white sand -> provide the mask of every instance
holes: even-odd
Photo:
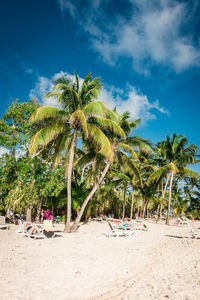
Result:
[[[200,239],[192,240],[187,238],[188,232],[187,228],[146,223],[150,231],[138,231],[136,238],[108,238],[102,233],[109,233],[109,228],[107,223],[92,222],[81,227],[78,233],[67,234],[64,238],[60,237],[52,239],[38,240],[32,240],[16,235],[17,226],[12,226],[11,230],[0,230],[0,300],[28,299],[41,300],[45,299],[52,300],[96,300],[115,299],[119,300],[148,299],[186,299],[200,299]]]

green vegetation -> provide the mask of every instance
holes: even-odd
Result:
[[[179,135],[167,136],[165,140],[154,146],[150,141],[134,135],[134,131],[137,127],[140,120],[130,120],[130,112],[124,112],[121,116],[116,110],[112,111],[105,106],[103,102],[98,101],[98,95],[102,85],[99,78],[93,78],[88,74],[81,85],[78,76],[75,72],[75,80],[63,77],[56,80],[53,90],[44,97],[55,97],[60,108],[48,106],[41,106],[33,100],[23,103],[16,101],[12,103],[0,121],[0,146],[8,151],[0,157],[0,212],[4,214],[8,207],[12,207],[16,212],[26,212],[27,207],[31,207],[33,216],[39,219],[41,208],[49,208],[55,215],[67,212],[65,232],[77,231],[80,220],[86,220],[91,216],[96,216],[100,214],[113,214],[118,218],[132,217],[138,215],[145,217],[151,214],[167,214],[166,222],[169,223],[170,213],[174,212],[179,215],[185,213],[196,218],[200,218],[200,175],[190,169],[188,165],[199,163],[196,145],[189,145],[186,137]],[[69,226],[72,218],[73,224]]]

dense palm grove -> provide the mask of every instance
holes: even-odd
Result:
[[[0,184],[1,188],[0,209],[0,214],[5,214],[7,208],[13,208],[17,213],[25,212],[28,206],[32,208],[32,215],[38,219],[42,208],[51,210],[54,215],[66,215],[66,232],[77,230],[80,221],[100,215],[112,215],[116,218],[120,218],[140,216],[144,218],[154,214],[160,216],[165,215],[168,224],[170,216],[186,214],[200,219],[200,175],[190,169],[191,165],[199,162],[197,147],[193,144],[189,145],[186,137],[174,134],[155,145],[141,137],[133,135],[140,121],[141,120],[130,120],[130,112],[124,112],[121,116],[116,110],[110,110],[97,98],[102,85],[99,78],[93,78],[88,74],[80,84],[79,76],[75,73],[74,80],[64,77],[57,79],[52,91],[44,96],[57,99],[58,107],[40,106],[36,101],[30,100],[24,103],[16,101],[12,103],[0,121],[0,146],[9,151],[0,157]]]

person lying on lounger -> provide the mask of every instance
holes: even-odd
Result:
[[[39,233],[39,229],[37,225],[33,224],[29,225],[28,225],[26,229],[26,232],[28,232],[28,234],[31,234],[29,235]]]

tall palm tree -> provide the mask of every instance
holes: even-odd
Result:
[[[185,167],[189,164],[194,164],[198,162],[197,157],[198,157],[197,152],[197,147],[193,144],[189,145],[186,137],[179,135],[173,134],[172,138],[169,136],[167,136],[166,140],[162,142],[163,151],[162,154],[163,161],[165,162],[165,165],[160,167],[160,168],[153,172],[153,174],[149,177],[148,182],[149,183],[152,181],[158,181],[164,174],[169,173],[170,175],[169,193],[168,204],[166,224],[169,224],[170,212],[171,203],[172,187],[174,177],[178,174],[182,172],[191,176],[192,177],[199,177],[200,175],[192,170]]]
[[[120,115],[114,110],[114,116],[110,116],[115,124],[119,125],[124,134],[117,134],[117,132],[105,127],[103,123],[96,119],[92,118],[94,123],[97,123],[104,132],[109,139],[110,143],[111,143],[112,153],[113,160],[117,161],[118,165],[124,165],[128,168],[131,164],[133,170],[135,174],[139,175],[137,168],[133,161],[134,160],[138,160],[137,154],[135,150],[142,149],[145,151],[151,151],[151,147],[150,142],[143,139],[139,137],[129,137],[132,131],[132,129],[136,127],[139,121],[128,121],[129,113],[125,112],[124,114]],[[80,221],[84,211],[87,205],[103,180],[109,169],[112,163],[110,159],[106,162],[104,162],[105,166],[101,174],[94,184],[92,189],[85,200],[83,204],[79,214],[71,228],[72,232],[73,231],[77,230],[78,225]],[[113,118],[117,115],[117,119]],[[131,161],[130,157],[132,157],[132,162]]]
[[[38,150],[42,151],[49,143],[55,149],[55,163],[58,163],[63,156],[65,157],[65,174],[67,178],[67,221],[65,229],[66,233],[70,231],[71,212],[71,185],[72,171],[74,159],[74,155],[76,147],[78,135],[80,135],[83,139],[87,139],[95,145],[95,149],[109,160],[112,160],[112,152],[111,145],[107,137],[100,128],[99,124],[108,130],[115,132],[115,135],[124,136],[123,130],[112,120],[117,120],[117,117],[114,112],[105,107],[103,103],[98,101],[94,101],[98,96],[99,91],[102,85],[99,78],[92,78],[90,74],[86,76],[81,86],[80,84],[78,76],[75,72],[75,80],[73,81],[68,78],[64,77],[57,79],[52,92],[48,93],[45,97],[55,97],[61,108],[48,106],[40,107],[32,116],[30,122],[39,124],[40,130],[32,137],[29,148],[30,153],[34,153]]]

